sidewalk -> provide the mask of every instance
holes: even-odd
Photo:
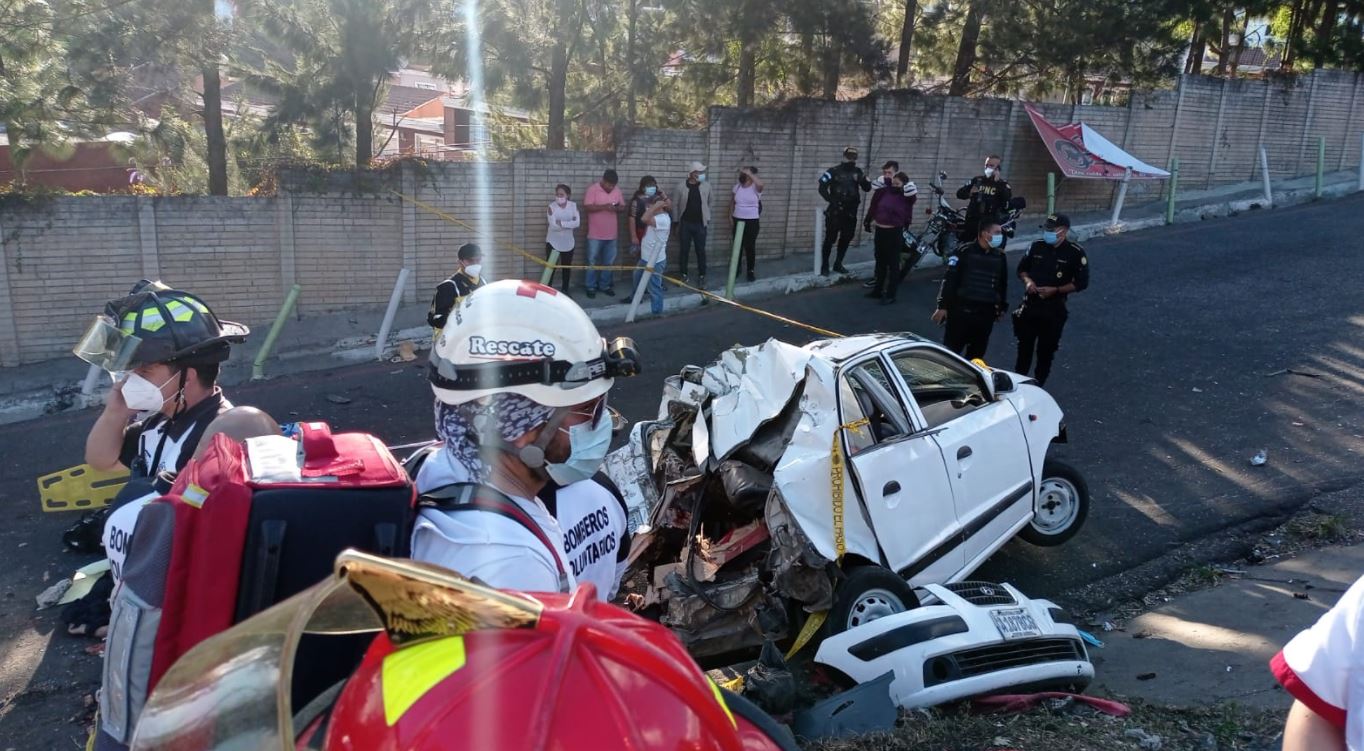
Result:
[[[367,309],[289,320],[264,370],[269,377],[374,360],[383,310]],[[104,390],[101,383],[90,398],[80,393],[87,367],[73,357],[3,369],[5,377],[0,384],[0,423],[16,422],[98,404]],[[760,261],[755,282],[738,281],[734,298],[747,302],[869,278],[874,267],[870,240],[850,248],[845,261],[850,275],[822,277],[814,273],[811,249],[795,249],[786,258]],[[1246,182],[1205,190],[1181,192],[1176,204],[1176,222],[1183,223],[1270,208],[1263,198],[1261,182]],[[391,356],[400,341],[411,341],[419,350],[430,346],[430,329],[425,325],[426,301],[400,307],[384,351]],[[599,295],[594,300],[575,292],[574,298],[600,326],[621,324],[627,318],[630,292],[625,272],[617,275],[617,299]],[[269,327],[264,324],[224,367],[222,382],[228,386],[250,379],[252,361]],[[1164,202],[1126,207],[1117,231],[1130,232],[1164,225]],[[1277,181],[1274,185],[1274,208],[1314,201],[1312,176]],[[1071,213],[1072,237],[1080,241],[1114,232],[1109,226],[1110,212]],[[1343,171],[1325,175],[1323,199],[1349,195],[1357,189],[1357,172]],[[704,302],[699,294],[670,289],[665,299],[664,316],[699,308]],[[1031,213],[1024,216],[1018,235],[1009,242],[1010,252],[1017,252],[1040,237],[1040,215]],[[708,282],[711,292],[723,293],[727,268],[725,249],[716,249]],[[928,270],[942,263],[935,255],[929,255],[919,265]],[[649,318],[648,304],[641,304],[639,318]],[[1040,208],[1044,205],[1044,196],[1033,203]]]
[[[1364,544],[1319,548],[1271,565],[1238,567],[1244,574],[1223,578],[1215,587],[1173,597],[1166,603],[1125,623],[1122,631],[1094,632],[1106,645],[1101,649],[1091,649],[1097,676],[1089,691],[1100,696],[1146,700],[1174,706],[1206,706],[1230,700],[1258,708],[1287,710],[1293,699],[1277,685],[1267,666],[1270,659],[1292,637],[1315,622],[1364,571]]]

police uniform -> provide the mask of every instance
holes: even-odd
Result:
[[[1007,260],[1002,249],[982,248],[978,242],[961,244],[947,261],[947,272],[940,289],[937,307],[947,312],[944,345],[949,349],[970,359],[984,357],[995,320],[1007,305]]]
[[[1014,331],[1019,344],[1015,372],[1026,375],[1032,366],[1034,350],[1038,359],[1034,376],[1039,384],[1044,384],[1048,378],[1068,315],[1066,300],[1068,295],[1059,293],[1046,299],[1036,294],[1029,294],[1013,316]],[[1086,253],[1081,245],[1068,239],[1056,246],[1042,241],[1034,242],[1018,264],[1017,273],[1021,279],[1026,274],[1037,287],[1062,287],[1073,283],[1077,292],[1086,289],[1089,283],[1089,271]],[[1046,220],[1048,228],[1069,227],[1069,220],[1062,215],[1053,215]]]
[[[451,312],[459,300],[486,284],[485,279],[472,277],[462,269],[438,285],[427,318],[428,324],[438,331],[446,326]]]
[[[843,259],[856,231],[858,210],[861,199],[861,193],[869,191],[871,186],[862,169],[853,162],[845,161],[824,172],[819,179],[819,194],[828,204],[825,211],[826,222],[822,250],[821,274],[827,274],[830,266],[829,262],[833,245],[837,240],[838,252],[833,267],[835,271],[843,272]],[[849,148],[845,153],[850,153],[855,158],[857,150]]]
[[[1008,208],[1012,195],[1011,187],[1006,180],[990,177],[978,176],[959,189],[956,195],[958,199],[969,200],[963,224],[959,233],[959,239],[964,242],[975,242],[984,219],[996,223]]]

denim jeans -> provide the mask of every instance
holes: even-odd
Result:
[[[685,276],[688,271],[689,252],[694,245],[696,256],[696,263],[699,276],[705,277],[707,270],[706,248],[707,238],[707,225],[697,222],[682,221],[680,225],[679,239],[680,261],[680,272]]]
[[[659,315],[663,312],[664,298],[663,275],[666,270],[666,259],[655,264],[648,285],[648,291],[650,298],[651,310],[654,315]],[[633,274],[633,282],[632,291],[637,289],[644,271],[647,267],[644,260],[640,260]]]
[[[597,269],[596,266],[610,266],[614,264],[617,256],[617,239],[601,240],[588,238],[587,243],[587,264],[592,267],[586,273],[585,288],[590,291],[613,291],[613,273],[607,269]]]

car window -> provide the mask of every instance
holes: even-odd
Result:
[[[871,360],[845,370],[840,379],[840,397],[843,407],[843,417],[845,424],[867,419],[869,424],[846,430],[850,456],[888,439],[907,434],[909,430],[909,422],[903,407],[895,393],[895,389],[880,360]]]
[[[977,371],[942,354],[926,349],[913,349],[892,355],[892,361],[904,380],[924,416],[927,429],[932,429],[971,412],[988,403],[988,397]]]

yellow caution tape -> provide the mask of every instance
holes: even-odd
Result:
[[[707,290],[695,287],[679,279],[662,274],[657,275],[672,285],[679,287],[744,311],[763,316],[776,321],[807,330],[821,336],[833,338],[843,338],[840,333],[743,304]],[[631,272],[639,270],[637,266],[604,266],[551,264],[548,260],[539,257],[512,243],[501,243],[507,248],[533,263],[548,269],[597,270]],[[397,191],[388,191],[403,200],[446,221],[456,224],[472,231],[478,232],[474,226],[427,203]]]
[[[840,563],[846,552],[844,481],[845,462],[842,447],[841,435],[843,430],[855,429],[869,425],[871,420],[863,418],[841,425],[834,433],[831,454],[831,491],[836,559]],[[806,645],[827,619],[828,611],[820,611],[810,615],[786,655],[786,659],[790,659]]]
[[[728,679],[713,682],[722,689],[736,693],[741,693],[745,683],[745,676],[741,674]]]
[[[789,660],[805,646],[824,623],[827,618],[828,611],[821,611],[810,614],[795,641],[785,655],[785,659]]]
[[[43,512],[80,511],[102,508],[108,505],[128,481],[130,475],[127,469],[108,471],[96,470],[87,463],[38,477],[36,481]]]

